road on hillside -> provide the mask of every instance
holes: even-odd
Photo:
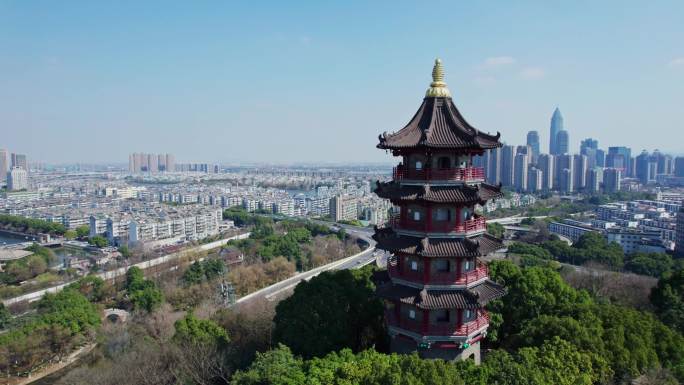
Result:
[[[337,270],[356,269],[375,262],[376,258],[375,246],[376,242],[371,237],[373,230],[369,228],[364,228],[347,225],[333,224],[329,222],[319,222],[328,226],[335,226],[344,228],[347,233],[364,241],[368,244],[365,250],[357,254],[305,272],[300,273],[294,276],[264,288],[240,298],[236,301],[235,305],[239,307],[264,299],[271,301],[276,300],[280,295],[288,292],[303,280],[309,280],[324,271]]]

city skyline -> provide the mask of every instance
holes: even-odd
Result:
[[[127,154],[141,146],[154,153],[170,151],[185,159],[219,162],[346,162],[353,152],[355,162],[389,162],[389,156],[368,150],[376,132],[400,127],[407,122],[401,113],[413,104],[407,96],[420,92],[428,78],[423,70],[437,55],[449,66],[446,76],[455,100],[464,105],[469,122],[487,132],[505,132],[501,139],[509,143],[524,143],[527,131],[539,131],[541,143],[548,143],[548,115],[557,105],[562,109],[570,135],[570,152],[575,153],[582,138],[594,137],[606,145],[631,147],[635,153],[645,149],[681,154],[684,149],[661,139],[676,135],[683,126],[676,102],[684,97],[684,53],[679,42],[684,38],[678,19],[684,4],[672,2],[643,9],[620,2],[621,18],[614,18],[611,4],[551,5],[528,3],[495,7],[445,3],[439,7],[454,20],[447,26],[434,23],[434,7],[412,5],[351,7],[324,5],[286,7],[278,3],[258,10],[248,6],[219,5],[160,7],[150,4],[109,4],[102,10],[83,3],[38,6],[30,3],[6,3],[0,6],[0,46],[7,54],[0,63],[0,94],[6,102],[0,108],[0,125],[6,133],[0,146],[30,155],[35,161],[56,163],[91,162],[125,162]],[[581,30],[595,39],[576,39],[577,17],[582,14]],[[413,45],[411,58],[405,56],[405,46]],[[345,28],[352,19],[359,28]],[[649,39],[643,39],[642,30],[649,30]],[[658,134],[643,136],[644,129]]]

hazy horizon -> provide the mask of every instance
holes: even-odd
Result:
[[[434,57],[443,58],[447,81],[457,107],[471,124],[484,132],[499,132],[507,144],[524,144],[527,130],[539,130],[542,152],[548,151],[549,120],[556,105],[562,111],[571,142],[571,152],[577,152],[581,138],[598,138],[600,147],[626,145],[636,154],[644,149],[680,154],[684,149],[677,141],[684,126],[680,112],[684,91],[684,30],[680,20],[684,3],[672,1],[646,5],[636,2],[576,2],[565,4],[526,2],[519,4],[390,3],[358,4],[277,3],[246,4],[206,3],[52,3],[0,2],[0,98],[0,148],[28,155],[29,160],[50,163],[126,163],[131,152],[173,153],[178,162],[267,163],[387,163],[391,156],[375,148],[378,134],[399,130],[415,113],[427,88]]]

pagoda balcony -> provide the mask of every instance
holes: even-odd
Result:
[[[454,233],[466,235],[476,233],[487,231],[486,218],[482,216],[475,216],[470,219],[460,223],[445,221],[416,221],[401,217],[401,215],[397,214],[390,217],[390,224],[394,230],[402,230],[420,232],[449,233]]]
[[[475,320],[460,324],[451,324],[447,322],[433,323],[424,323],[418,320],[411,319],[407,318],[399,317],[392,311],[386,311],[385,316],[389,327],[394,327],[418,334],[424,336],[450,336],[467,337],[489,325],[489,314],[485,311],[481,311]]]
[[[432,169],[428,168],[419,170],[407,168],[401,165],[393,168],[393,179],[397,181],[436,181],[459,182],[481,182],[485,180],[485,175],[484,168],[480,167],[453,168],[445,169]]]
[[[484,264],[478,262],[477,266],[474,270],[459,273],[455,272],[440,272],[430,271],[427,275],[422,271],[409,270],[405,267],[403,272],[395,259],[388,262],[387,267],[390,277],[425,285],[429,285],[448,286],[452,285],[465,286],[479,281],[488,277],[488,267]]]

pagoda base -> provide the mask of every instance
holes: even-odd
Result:
[[[477,366],[481,363],[480,349],[480,341],[475,342],[466,348],[459,348],[456,344],[445,342],[444,344],[434,343],[429,347],[425,348],[419,347],[416,341],[411,338],[402,335],[398,335],[391,338],[390,345],[390,349],[392,353],[403,354],[411,354],[418,351],[419,356],[424,359],[441,359],[447,361],[452,361],[472,359]]]

